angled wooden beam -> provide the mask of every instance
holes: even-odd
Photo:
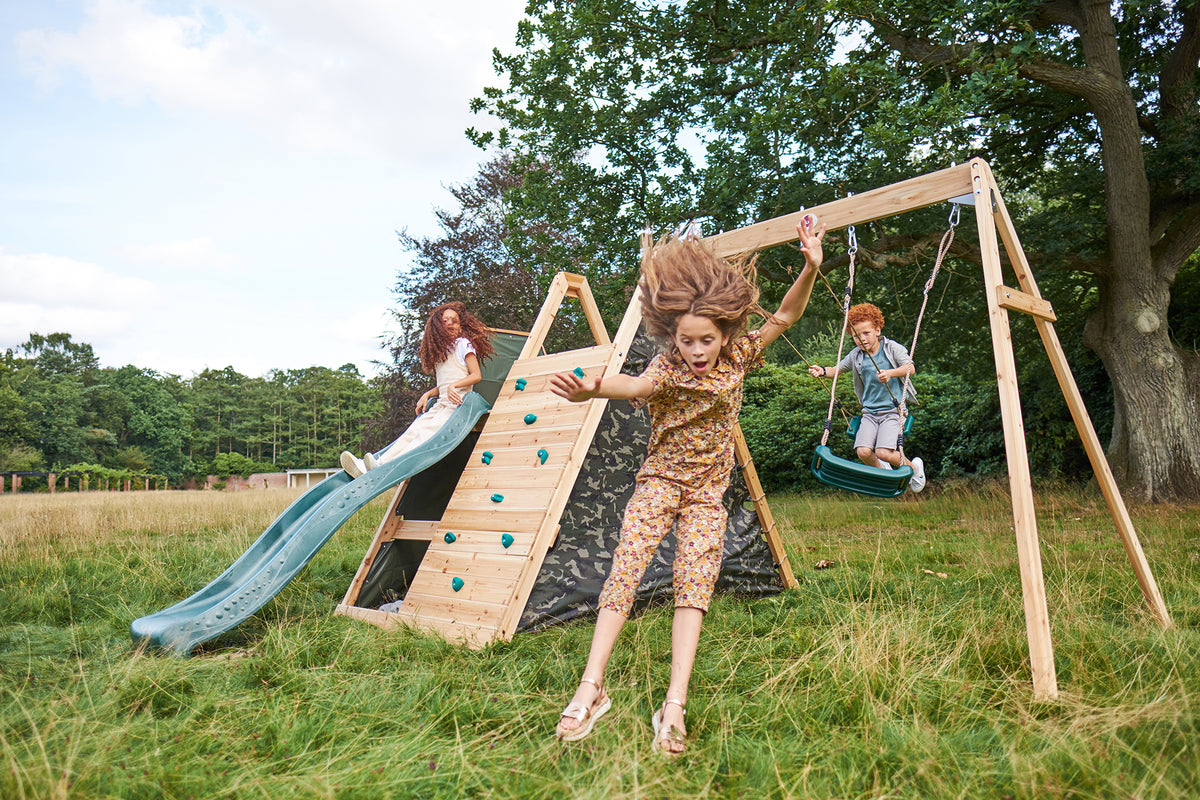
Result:
[[[1053,316],[1032,314],[1036,326],[1109,510],[1144,597],[1152,614],[1164,629],[1174,624],[1150,568],[1117,484],[1053,325]],[[995,192],[996,224],[1022,288],[1031,297],[1040,300],[1040,294],[1029,268],[1028,262],[1000,193]],[[994,177],[987,168],[987,178],[994,185]]]

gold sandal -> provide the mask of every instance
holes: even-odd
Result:
[[[596,721],[610,709],[612,704],[611,699],[605,693],[601,684],[590,678],[584,676],[579,682],[592,684],[597,690],[597,696],[589,708],[578,702],[571,702],[561,714],[559,723],[556,727],[556,736],[560,741],[569,742],[581,740],[590,734]],[[568,729],[562,726],[562,718],[577,719],[580,723],[576,728]]]
[[[673,758],[677,757],[685,751],[687,745],[686,734],[673,724],[664,724],[664,712],[667,704],[672,703],[679,706],[682,712],[686,717],[686,709],[683,703],[675,699],[667,698],[660,709],[656,710],[652,716],[652,725],[654,733],[652,748],[655,752],[661,753],[664,757]],[[666,746],[668,744],[675,744],[683,746],[678,750],[673,750]]]

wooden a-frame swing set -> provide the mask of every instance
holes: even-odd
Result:
[[[989,165],[980,159],[704,239],[720,257],[728,257],[797,240],[796,225],[804,214],[815,214],[832,231],[948,201],[975,207],[990,330],[998,384],[1034,693],[1037,699],[1054,699],[1058,692],[1030,472],[1008,312],[1013,311],[1029,315],[1033,319],[1146,602],[1158,623],[1166,629],[1173,624],[1145,557],[1128,512],[1053,327],[1056,316],[1050,303],[1042,299]],[[1005,286],[1000,255],[1001,241],[1015,273],[1018,288]]]

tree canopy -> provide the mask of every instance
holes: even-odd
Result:
[[[1069,351],[1083,343],[1099,358],[1112,386],[1114,417],[1109,455],[1128,492],[1148,500],[1171,500],[1200,494],[1200,455],[1192,443],[1200,402],[1200,356],[1171,332],[1191,329],[1196,310],[1171,305],[1177,279],[1196,280],[1184,266],[1200,244],[1200,108],[1200,4],[1192,0],[1110,3],[1097,0],[942,0],[725,1],[724,0],[530,2],[511,51],[494,54],[508,88],[486,90],[473,107],[500,118],[499,133],[467,132],[478,144],[510,147],[542,177],[515,189],[508,217],[515,241],[535,222],[573,232],[593,269],[615,264],[627,284],[636,274],[636,235],[647,222],[660,229],[696,217],[711,234],[982,156],[993,164],[1044,292],[1065,313],[1060,321]],[[938,235],[941,212],[884,221],[859,234],[867,266],[895,272]],[[795,254],[765,254],[764,273],[780,277]],[[1189,316],[1168,324],[1171,311]],[[841,263],[834,247],[829,268]]]

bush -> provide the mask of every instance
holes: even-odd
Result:
[[[810,378],[804,365],[784,366],[770,364],[746,377],[741,424],[759,476],[766,491],[818,489],[819,484],[809,470],[812,456],[821,439],[829,402],[828,383]],[[965,383],[957,376],[934,372],[920,372],[914,382],[919,398],[909,409],[915,420],[904,449],[909,457],[920,456],[932,476],[951,477],[1003,475],[1007,464],[998,390],[994,382]],[[1074,425],[1052,374],[1049,385],[1035,377],[1022,384],[1023,414],[1031,471],[1036,477],[1084,480],[1091,478],[1091,470]],[[828,445],[840,457],[855,458],[842,413],[835,408]],[[849,375],[838,379],[838,397],[848,415],[855,415],[860,410]]]

